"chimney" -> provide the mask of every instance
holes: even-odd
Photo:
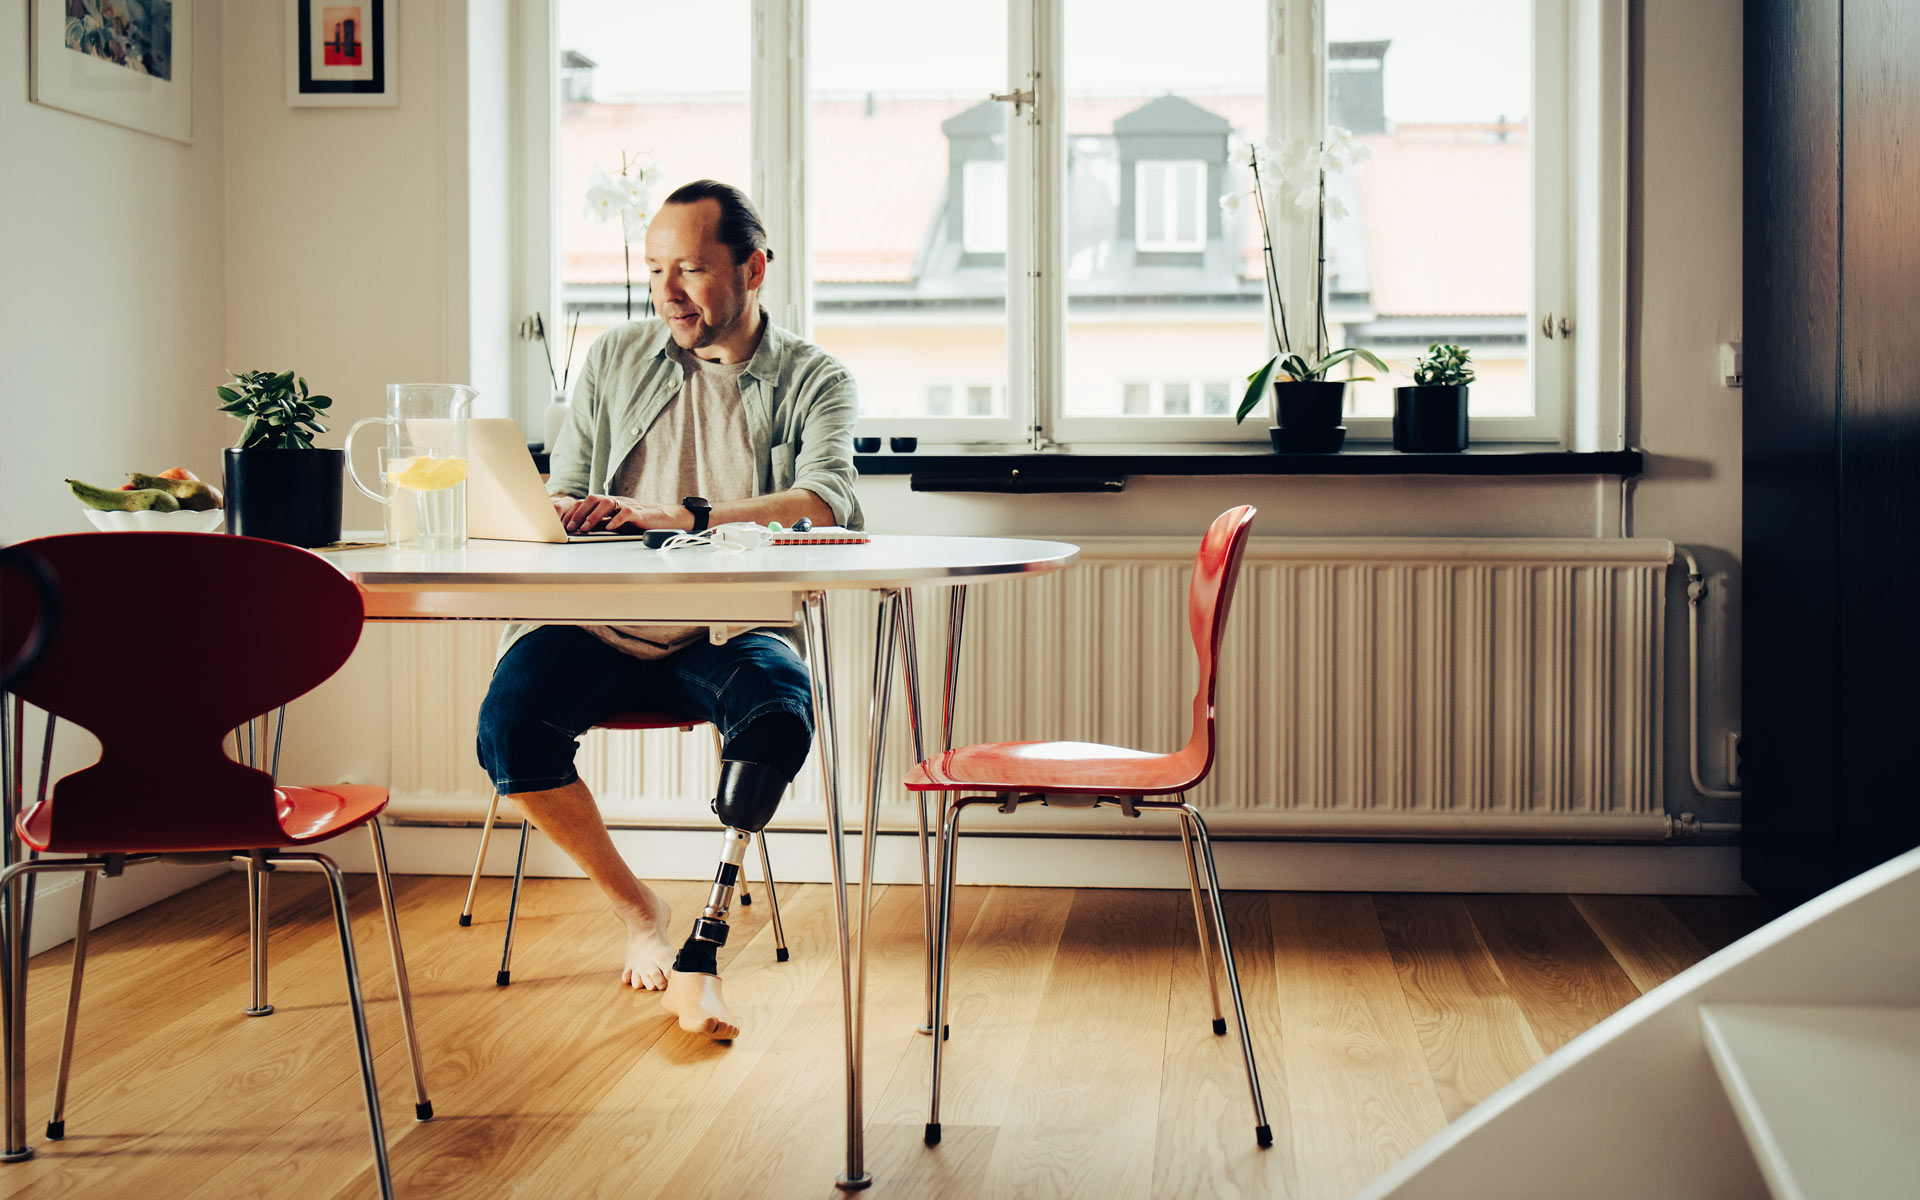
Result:
[[[1372,41],[1329,42],[1328,81],[1329,123],[1359,134],[1385,133],[1388,129],[1384,111],[1384,57],[1391,39]]]

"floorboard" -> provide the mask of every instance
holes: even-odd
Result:
[[[954,894],[954,983],[939,1148],[923,1147],[932,1042],[919,1032],[927,986],[918,888],[876,888],[868,988],[866,1161],[877,1196],[1343,1197],[1543,1055],[1765,918],[1764,906],[1714,898],[1227,893],[1225,900],[1274,1147],[1260,1150],[1225,976],[1218,978],[1227,1036],[1216,1036],[1189,892],[972,887]],[[348,892],[393,1171],[400,1196],[835,1197],[845,1138],[842,1025],[831,888],[792,885],[781,896],[792,961],[776,963],[765,901],[738,910],[723,969],[744,1036],[728,1046],[681,1034],[651,996],[619,987],[620,927],[585,880],[530,880],[523,892],[511,987],[494,986],[508,891],[503,880],[483,883],[472,927],[457,926],[464,877],[402,877],[395,886],[436,1119],[418,1124],[378,896],[367,878],[354,877]],[[0,1167],[8,1196],[308,1200],[373,1193],[367,1126],[331,911],[319,877],[283,870],[272,881],[271,1017],[250,1020],[243,876],[218,878],[93,933],[64,1142],[43,1137],[71,960],[65,947],[37,956],[29,971],[28,1061],[32,1161]],[[704,899],[705,884],[664,885],[681,924]]]

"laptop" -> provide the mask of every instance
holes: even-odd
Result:
[[[643,540],[640,531],[567,533],[551,501],[517,424],[507,418],[475,418],[468,421],[468,534],[470,538],[560,543]]]

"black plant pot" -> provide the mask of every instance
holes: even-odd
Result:
[[[1458,452],[1468,447],[1468,387],[1464,385],[1396,387],[1391,440],[1395,450],[1417,452]]]
[[[1271,442],[1276,452],[1336,452],[1343,444],[1346,431],[1341,422],[1344,409],[1346,381],[1282,381],[1274,384],[1277,424],[1269,428]]]
[[[342,515],[344,451],[337,449],[228,449],[224,451],[227,533],[309,547],[328,545],[340,540]]]

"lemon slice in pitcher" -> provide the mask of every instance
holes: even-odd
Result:
[[[417,491],[438,491],[460,484],[467,478],[467,461],[463,458],[440,459],[422,456],[396,460],[388,463],[388,481],[398,488]]]

